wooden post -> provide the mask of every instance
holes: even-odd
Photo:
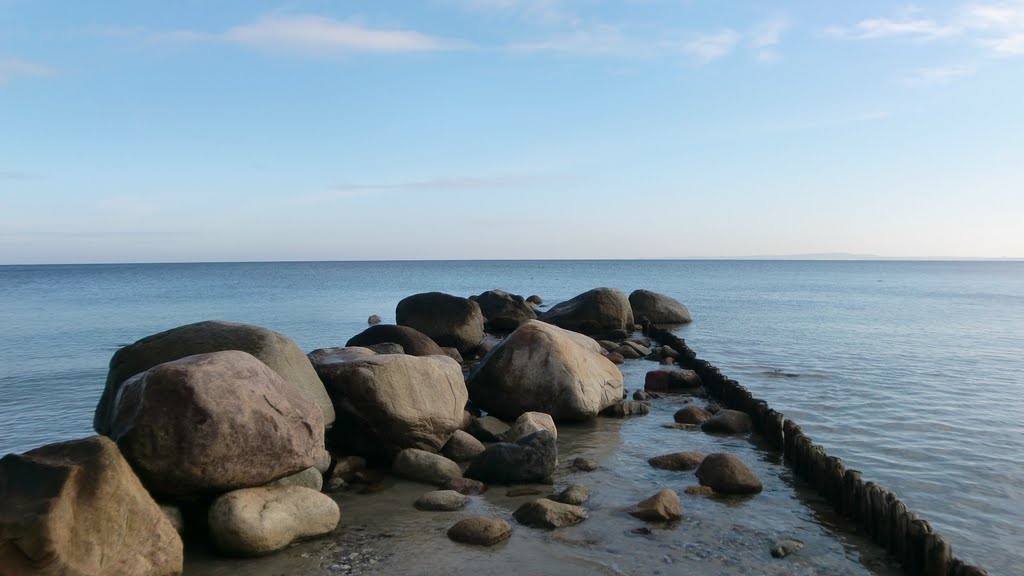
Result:
[[[952,552],[950,546],[941,535],[931,533],[926,536],[927,549],[925,576],[947,576],[949,570],[952,562]]]
[[[858,492],[858,485],[862,483],[862,476],[861,472],[849,468],[845,473],[844,477],[843,498],[843,515],[850,519],[857,520],[858,516],[858,504],[857,500]]]

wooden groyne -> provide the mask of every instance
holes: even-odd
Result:
[[[725,407],[744,412],[751,416],[755,430],[762,435],[773,448],[782,452],[786,463],[839,513],[855,522],[864,533],[898,559],[908,574],[928,576],[981,576],[989,574],[984,569],[964,563],[953,554],[950,544],[923,519],[907,509],[894,493],[871,481],[864,481],[861,472],[847,468],[840,458],[828,455],[823,447],[813,442],[794,421],[787,419],[736,381],[727,377],[711,363],[698,357],[683,340],[667,330],[644,322],[644,331],[649,337],[677,351],[679,366],[695,371],[702,378],[706,392]]]

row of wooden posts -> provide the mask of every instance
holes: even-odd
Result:
[[[755,430],[763,436],[772,447],[783,452],[786,461],[796,474],[814,488],[839,513],[856,522],[860,529],[897,558],[908,574],[930,576],[987,576],[985,569],[966,564],[953,555],[951,547],[944,537],[933,531],[929,523],[912,512],[890,491],[871,481],[864,482],[861,472],[847,468],[840,458],[828,455],[823,447],[814,443],[796,423],[770,407],[766,401],[757,398],[735,380],[728,378],[714,365],[697,357],[684,341],[669,331],[645,322],[645,333],[660,344],[668,346],[679,353],[678,362],[682,367],[693,370],[701,377],[707,392],[723,406],[744,412],[751,416]]]

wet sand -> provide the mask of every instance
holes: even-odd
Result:
[[[704,400],[686,395],[674,395],[653,401],[650,415],[618,419],[601,417],[586,423],[560,425],[558,439],[560,464],[552,486],[535,486],[545,496],[575,482],[589,487],[593,495],[583,506],[591,516],[577,526],[549,531],[518,525],[511,517],[517,506],[541,496],[506,497],[509,486],[492,486],[483,496],[472,496],[466,509],[456,512],[425,512],[414,509],[413,501],[433,487],[390,477],[382,491],[359,495],[360,485],[334,495],[343,512],[339,527],[325,538],[295,545],[272,556],[256,559],[223,559],[192,549],[187,553],[185,574],[216,575],[448,574],[462,572],[478,575],[545,574],[564,576],[580,574],[646,574],[893,575],[902,573],[885,551],[857,534],[781,462],[781,453],[767,450],[756,435],[725,436],[662,427],[673,422],[672,414],[689,400],[703,406]],[[647,458],[677,451],[730,452],[740,456],[762,480],[764,492],[751,497],[709,497],[684,494],[685,487],[698,485],[694,473],[651,469]],[[490,549],[451,542],[444,533],[455,522],[470,515],[493,515],[507,520],[515,529],[511,538]],[[627,514],[624,509],[664,488],[675,489],[682,499],[683,519],[670,524],[645,523]],[[638,359],[622,366],[629,391],[642,387],[644,373],[657,365]],[[779,560],[770,555],[771,545],[782,538],[804,541],[804,549]],[[601,466],[593,472],[575,471],[568,466],[577,456],[594,460]],[[633,529],[651,527],[651,534],[636,534]]]

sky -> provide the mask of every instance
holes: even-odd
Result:
[[[0,0],[0,264],[114,262],[558,258],[678,258],[840,253],[901,257],[1024,257],[1024,1],[792,2],[685,0],[149,1],[61,2],[46,0]]]

